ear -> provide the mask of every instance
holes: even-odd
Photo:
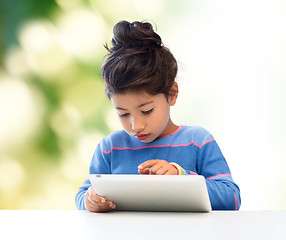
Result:
[[[177,82],[174,82],[173,85],[170,90],[169,94],[168,101],[170,105],[170,106],[174,106],[176,102],[178,95],[178,86]]]

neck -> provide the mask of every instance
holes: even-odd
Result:
[[[159,137],[160,137],[160,138],[168,135],[174,132],[178,129],[178,126],[173,123],[171,119],[170,119],[165,129]]]

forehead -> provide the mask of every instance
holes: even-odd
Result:
[[[115,107],[127,108],[130,107],[137,107],[143,104],[150,103],[156,103],[161,101],[164,100],[166,101],[164,94],[161,94],[151,95],[147,93],[143,92],[127,92],[125,93],[115,94],[111,97],[111,101]]]

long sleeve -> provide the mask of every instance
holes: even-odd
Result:
[[[240,191],[238,187],[233,181],[231,176],[223,175],[224,174],[216,176],[207,178],[206,177],[206,182],[210,199],[213,211],[214,210],[239,210],[241,201],[240,198]]]
[[[84,196],[87,190],[91,185],[90,181],[88,180],[90,179],[86,179],[84,182],[83,186],[80,187],[78,193],[76,194],[75,201],[76,206],[78,210],[86,210],[85,202],[85,198]]]
[[[205,143],[198,147],[198,151],[197,158],[196,171],[193,171],[185,169],[186,173],[192,175],[197,174],[202,175],[206,178],[206,182],[211,204],[213,210],[239,210],[241,202],[240,193],[239,187],[235,183],[232,178],[228,165],[220,149],[215,140],[211,137],[209,140],[205,141]]]
[[[202,146],[200,150],[198,155],[199,159],[198,172],[206,178],[206,182],[211,203],[214,210],[239,210],[241,201],[240,198],[240,191],[238,187],[234,182],[231,175],[228,165],[219,147],[214,139],[213,140]]]
[[[101,142],[97,147],[92,158],[90,165],[89,173],[92,174],[98,174],[96,173],[105,174],[110,174],[110,166],[109,159],[106,157],[109,156],[105,154],[103,149],[102,148],[103,142]],[[75,202],[77,209],[82,210],[86,210],[85,203],[85,198],[84,196],[86,192],[91,185],[89,179],[86,179],[83,184],[79,189],[78,193],[77,193],[75,198]]]

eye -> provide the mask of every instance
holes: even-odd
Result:
[[[121,114],[118,113],[118,114],[120,118],[127,117],[129,116],[129,113]]]
[[[143,111],[141,112],[145,115],[151,114],[149,113],[153,112],[154,109],[153,108],[147,111]]]

